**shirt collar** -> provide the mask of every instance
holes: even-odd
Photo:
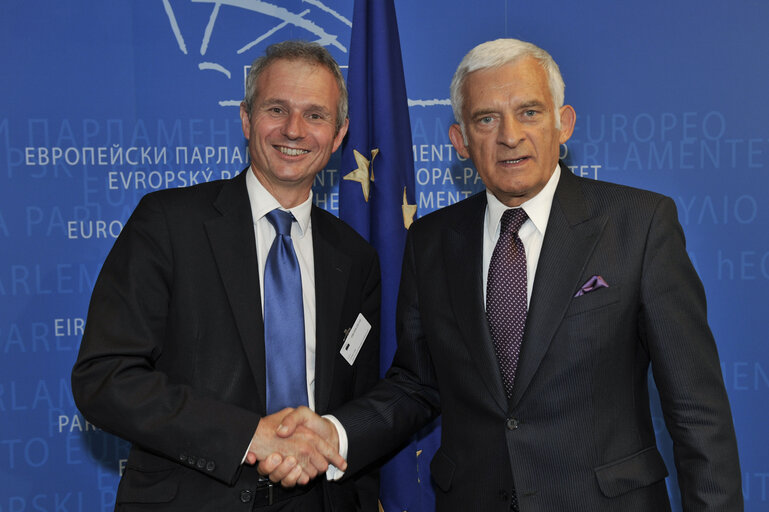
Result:
[[[560,165],[556,165],[555,169],[547,183],[539,193],[521,205],[536,229],[544,236],[555,192],[560,176]],[[487,200],[487,227],[489,236],[493,239],[498,232],[501,218],[505,211],[510,208],[497,199],[487,188],[486,192]]]
[[[310,222],[313,193],[310,191],[308,199],[299,205],[289,209],[283,208],[277,200],[267,190],[256,177],[250,167],[247,171],[246,182],[252,214],[253,223],[255,224],[268,213],[277,208],[286,211],[290,211],[296,220],[300,229],[302,237],[307,232]]]

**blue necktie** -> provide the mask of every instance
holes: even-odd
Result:
[[[301,273],[290,235],[291,226],[295,217],[289,212],[276,209],[266,214],[266,218],[275,227],[276,235],[267,257],[264,280],[264,308],[267,404],[267,413],[271,414],[284,408],[308,404],[306,376],[303,302],[302,295]]]

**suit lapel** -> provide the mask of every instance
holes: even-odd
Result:
[[[570,171],[568,167],[562,164],[560,178],[556,191],[538,264],[521,351],[511,404],[516,405],[524,394],[543,358],[578,286],[585,264],[592,253],[606,223],[606,217],[591,217],[580,188],[579,181]]]
[[[315,389],[315,409],[320,412],[327,411],[330,398],[336,356],[341,346],[342,330],[346,327],[339,324],[342,314],[342,309],[350,273],[351,262],[348,256],[337,248],[343,244],[336,231],[324,217],[317,207],[313,206],[312,213],[312,227],[315,282],[316,312]]]
[[[507,411],[507,403],[498,362],[494,350],[485,314],[482,277],[483,231],[486,202],[485,193],[481,193],[467,200],[462,222],[455,226],[445,229],[443,235],[443,251],[449,284],[450,300],[465,344],[478,372],[496,403],[503,411]]]
[[[245,181],[246,171],[224,184],[213,206],[222,214],[204,223],[219,271],[250,367],[255,378],[262,409],[266,411],[266,399],[264,333],[253,221]]]

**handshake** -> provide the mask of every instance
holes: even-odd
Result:
[[[262,418],[259,423],[249,446],[245,461],[250,465],[258,464],[259,473],[269,477],[272,482],[276,483],[280,482],[284,487],[292,487],[298,484],[305,485],[319,474],[325,473],[331,464],[342,471],[346,471],[347,463],[339,453],[339,439],[336,428],[331,421],[318,415],[307,407],[301,406],[296,409],[287,408]]]

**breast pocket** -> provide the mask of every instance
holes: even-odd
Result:
[[[619,302],[621,294],[621,286],[617,285],[598,289],[577,297],[573,297],[565,316],[567,317],[576,315],[606,307],[612,304]]]

